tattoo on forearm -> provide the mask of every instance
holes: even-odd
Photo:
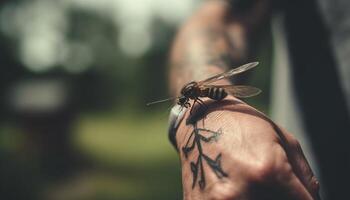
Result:
[[[230,67],[234,65],[241,61],[238,59],[233,59],[239,50],[235,49],[234,46],[225,31],[219,28],[205,28],[188,33],[184,36],[182,36],[182,41],[180,46],[174,51],[177,56],[173,56],[177,58],[171,60],[171,66],[175,71],[176,74],[191,74],[191,79],[198,79],[202,78],[207,75],[202,73],[206,72],[205,68],[209,65],[214,65],[222,68],[225,70]]]
[[[199,30],[187,36],[186,40],[188,40],[187,47],[186,45],[183,57],[184,64],[190,66],[195,65],[192,67],[198,67],[198,64],[204,65],[211,64],[218,64],[215,62],[219,61],[223,68],[227,68],[231,64],[232,60],[232,56],[230,54],[233,46],[227,35],[223,30],[219,30],[207,28],[205,29]]]
[[[212,57],[206,62],[210,65],[214,65],[222,68],[225,69],[229,66],[233,66],[234,64],[233,59],[232,61],[232,56],[228,53],[222,52],[222,53],[210,56]]]
[[[198,177],[199,178],[198,182],[200,189],[204,189],[206,184],[205,177],[205,173],[203,165],[205,161],[219,179],[220,179],[229,175],[223,171],[221,164],[221,160],[222,156],[220,152],[215,159],[212,159],[203,152],[202,144],[201,142],[209,143],[213,141],[217,141],[219,137],[222,133],[222,130],[214,131],[203,128],[198,128],[197,123],[193,123],[193,130],[190,135],[185,145],[182,150],[187,160],[189,154],[197,147],[198,151],[198,156],[195,163],[191,160],[190,165],[193,177],[192,189],[194,188],[197,182]],[[210,135],[206,137],[201,133],[209,133]]]
[[[208,76],[211,70],[209,67],[215,66],[221,68],[223,72],[228,69],[243,63],[246,58],[246,53],[244,47],[243,42],[237,43],[237,38],[232,40],[232,38],[222,25],[211,25],[213,26],[193,28],[179,35],[178,39],[176,42],[172,51],[170,62],[171,72],[171,91],[173,95],[177,94],[184,83],[190,82],[192,80],[200,80]]]

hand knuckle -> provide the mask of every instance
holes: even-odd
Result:
[[[283,179],[287,176],[291,176],[292,170],[284,151],[279,145],[278,148],[274,148],[274,150],[267,156],[266,156],[254,165],[251,169],[253,182],[262,183],[279,180],[279,179]]]
[[[288,141],[291,146],[292,147],[297,149],[301,149],[301,147],[300,142],[296,139],[294,135],[290,134],[286,134],[287,138]]]
[[[292,142],[292,146],[293,144],[294,148],[299,149],[301,149],[301,146],[299,141],[294,137],[293,136]]]
[[[208,199],[213,200],[232,200],[237,199],[239,198],[239,194],[235,188],[233,188],[233,185],[229,184],[221,185],[223,184],[216,184],[210,189],[209,194],[210,194],[208,198]]]

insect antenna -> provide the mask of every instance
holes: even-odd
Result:
[[[152,105],[155,104],[164,102],[176,99],[179,97],[171,97],[173,98],[169,98],[160,100],[147,103],[146,106]]]

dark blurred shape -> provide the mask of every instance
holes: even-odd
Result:
[[[76,113],[75,109],[72,106],[70,90],[69,85],[65,84],[64,80],[56,79],[31,79],[33,80],[20,81],[11,87],[8,103],[18,125],[26,135],[26,138],[23,151],[27,153],[36,153],[41,163],[41,168],[46,176],[61,176],[69,172],[72,167],[76,165],[76,160],[71,143],[71,126]]]
[[[68,99],[67,99],[69,91],[63,80],[39,79],[35,79],[31,80],[26,80],[19,82],[12,86],[8,99],[8,104],[14,112],[21,113],[36,113],[40,114],[49,113],[53,113],[57,112],[65,107],[68,103]]]
[[[349,141],[350,120],[345,98],[341,85],[337,67],[340,63],[336,62],[331,44],[330,31],[326,26],[319,11],[319,6],[316,1],[287,1],[285,7],[287,36],[289,43],[293,66],[293,74],[295,86],[299,102],[304,115],[305,125],[317,157],[323,181],[322,186],[325,190],[329,199],[343,199],[348,196],[347,185],[350,178],[350,152],[348,146]]]

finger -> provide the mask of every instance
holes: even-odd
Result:
[[[268,121],[276,132],[280,139],[280,143],[284,148],[287,155],[289,161],[292,166],[294,172],[306,188],[315,199],[319,199],[319,183],[313,173],[310,166],[305,157],[300,146],[299,142],[290,134],[289,134],[284,130],[267,117],[265,115],[261,114],[262,117]]]
[[[319,191],[319,183],[314,174],[307,160],[306,159],[302,149],[299,142],[296,140],[294,136],[290,134],[285,131],[283,131],[284,137],[285,135],[286,142],[285,144],[288,152],[287,153],[288,158],[292,166],[294,172],[301,182],[314,198],[317,199]]]
[[[291,170],[290,172],[278,175],[274,181],[268,181],[264,184],[251,187],[252,190],[249,196],[248,200],[282,200],[280,199],[287,200],[313,200],[313,198],[299,179]]]
[[[281,180],[283,181],[281,183],[284,191],[285,189],[288,196],[288,198],[284,198],[284,199],[303,200],[313,200],[313,198],[304,186],[300,181],[298,177],[294,174],[292,174],[289,179],[290,180],[285,181]]]

